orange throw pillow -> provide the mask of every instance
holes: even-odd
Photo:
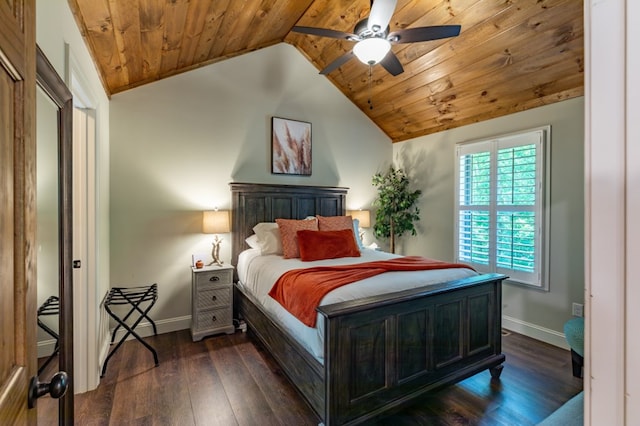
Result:
[[[297,232],[299,252],[302,261],[308,261],[346,257],[360,257],[360,252],[357,246],[352,229],[342,229],[344,230],[326,231],[317,231],[301,230]]]
[[[318,229],[321,231],[325,231],[344,230],[348,229],[352,230],[352,234],[354,238],[356,245],[358,245],[357,239],[355,234],[353,230],[353,225],[354,227],[352,216],[332,216],[328,217],[322,216],[317,215],[316,217],[318,220]]]
[[[317,231],[318,227],[317,220],[304,220],[282,219],[276,219],[276,222],[280,231],[284,258],[299,258],[300,256],[296,232],[302,230],[308,230]]]
[[[318,230],[323,231],[330,231],[348,229],[353,229],[353,221],[351,216],[332,216],[328,217],[316,215],[318,222]]]

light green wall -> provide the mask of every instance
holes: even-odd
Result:
[[[39,307],[49,296],[58,296],[59,256],[58,246],[59,242],[58,221],[59,217],[58,198],[58,122],[57,118],[58,108],[42,90],[38,89],[36,93],[36,110],[37,114],[36,127],[37,154],[36,165],[37,175],[36,180],[37,242],[37,302]],[[39,319],[54,330],[58,329],[58,316],[44,316]],[[50,340],[50,336],[38,326],[38,341]]]
[[[83,265],[86,266],[91,263],[95,272],[97,305],[110,286],[109,273],[109,128],[109,100],[105,93],[91,57],[73,17],[66,0],[36,0],[36,41],[61,78],[65,80],[70,73],[67,57],[73,57],[76,69],[83,82],[85,95],[90,96],[94,104],[90,106],[96,110],[97,133],[96,140],[97,145],[95,154],[96,170],[88,173],[95,172],[96,188],[88,188],[95,200],[96,206],[95,231],[96,246],[94,251],[95,257],[91,259],[83,259]],[[81,306],[92,301],[74,300]],[[38,299],[45,298],[45,291],[39,292]],[[75,89],[70,82],[66,81],[73,93]],[[86,285],[84,282],[75,285]],[[67,43],[68,49],[64,48]]]
[[[584,149],[584,98],[581,97],[487,121],[394,144],[394,161],[408,172],[416,187],[424,191],[420,201],[421,216],[417,237],[402,237],[400,245],[400,253],[450,260],[454,259],[454,191],[455,143],[473,140],[522,130],[551,124],[550,265],[550,292],[544,292],[510,284],[503,286],[503,310],[505,327],[563,346],[562,326],[571,315],[571,302],[584,303],[584,195],[583,157]]]
[[[201,211],[213,208],[229,209],[231,200],[228,182],[259,182],[350,187],[346,208],[353,209],[368,206],[376,194],[370,178],[378,169],[388,166],[392,157],[392,145],[389,139],[296,50],[287,44],[280,44],[114,95],[111,100],[111,276],[113,285],[135,285],[157,282],[159,286],[159,299],[154,310],[154,319],[171,321],[190,315],[190,257],[192,253],[210,253],[212,236],[201,233]],[[270,174],[270,133],[272,116],[312,122],[312,174],[309,178]],[[220,254],[224,261],[230,260],[230,236],[226,235]]]

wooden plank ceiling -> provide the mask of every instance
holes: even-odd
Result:
[[[379,65],[373,67],[369,82],[369,68],[354,58],[327,76],[331,82],[367,115],[395,142],[433,133],[583,95],[583,0],[399,0],[390,24],[390,30],[435,25],[458,24],[462,26],[460,36],[451,39],[396,45],[392,47],[406,71],[394,78]],[[356,23],[369,15],[370,0],[68,0],[109,95],[124,91],[147,83],[284,41],[293,45],[320,70],[353,47],[352,42],[289,32],[294,25],[320,27],[352,33]]]

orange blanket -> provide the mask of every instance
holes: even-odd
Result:
[[[454,268],[465,268],[474,269],[467,265],[456,263],[449,263],[416,256],[408,256],[389,260],[368,262],[350,265],[330,266],[324,266],[292,270],[285,273],[281,276],[268,294],[277,301],[292,314],[309,327],[315,327],[316,319],[316,309],[322,299],[328,292],[344,285],[368,278],[389,271],[411,271]]]

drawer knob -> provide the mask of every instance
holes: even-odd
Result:
[[[212,318],[212,322],[218,321],[217,320],[217,319],[216,315],[213,315]]]
[[[216,282],[220,280],[221,279],[217,276],[212,276],[209,280],[209,281],[214,282]]]
[[[212,301],[216,302],[215,301],[217,300],[217,296],[215,295],[212,296]]]

